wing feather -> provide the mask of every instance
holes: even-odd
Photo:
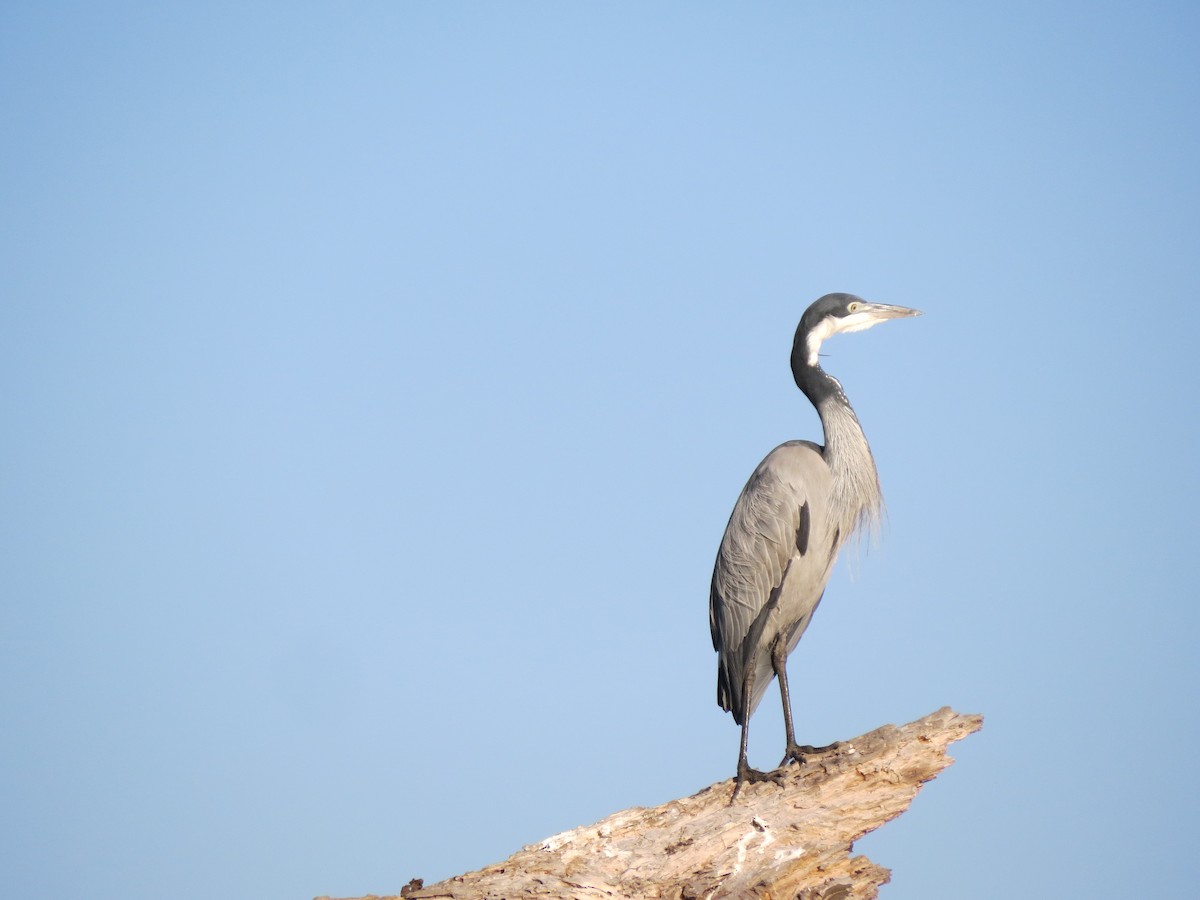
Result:
[[[719,653],[718,680],[718,703],[740,723],[743,704],[741,695],[747,666],[756,666],[754,706],[769,683],[771,674],[768,642],[761,639],[766,616],[781,594],[785,577],[794,561],[806,556],[812,536],[811,503],[823,501],[822,492],[828,491],[829,475],[819,447],[808,442],[794,441],[774,449],[754,471],[735,504],[716,558],[710,593],[710,627],[714,648]]]

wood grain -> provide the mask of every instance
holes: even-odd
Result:
[[[886,725],[787,769],[783,784],[747,784],[731,806],[732,780],[715,784],[694,795],[651,808],[632,808],[521,849],[502,862],[425,887],[417,878],[398,895],[373,900],[452,898],[456,900],[517,900],[521,898],[669,898],[673,900],[734,897],[797,898],[804,900],[865,900],[877,897],[878,888],[890,879],[890,871],[853,852],[853,842],[904,812],[922,786],[953,762],[945,748],[982,727],[981,715],[963,715],[945,708],[901,727]]]

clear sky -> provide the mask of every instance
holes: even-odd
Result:
[[[800,741],[823,744],[950,705],[988,718],[907,815],[857,846],[895,872],[884,898],[1184,896],[1195,890],[1197,708],[1200,572],[1196,542],[1200,241],[1200,8],[1191,3],[7,3],[0,12],[0,803],[0,881],[7,896],[274,900],[387,892],[495,862],[523,844],[633,805],[658,804],[733,775],[738,729],[718,708],[706,606],[713,558],[731,507],[751,469],[778,442],[822,435],[787,368],[793,329],[806,305],[830,290],[924,309],[925,316],[830,340],[825,363],[854,401],[877,458],[890,513],[879,545],[841,564],[791,666]],[[775,690],[752,722],[751,762],[770,767],[783,750]]]

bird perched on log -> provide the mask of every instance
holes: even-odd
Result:
[[[748,723],[774,675],[779,680],[786,732],[786,751],[780,767],[793,760],[803,764],[805,754],[829,750],[796,744],[786,669],[787,658],[805,632],[821,599],[840,548],[858,529],[878,523],[883,501],[873,456],[857,417],[839,382],[819,366],[821,344],[833,335],[863,330],[887,320],[921,315],[916,309],[868,302],[848,293],[832,293],[819,298],[804,312],[795,334],[790,364],[796,384],[816,408],[824,431],[824,446],[801,440],[789,441],[772,450],[752,473],[733,509],[716,558],[710,592],[710,628],[718,658],[717,702],[742,727],[735,794],[744,783],[780,779],[780,772],[766,773],[749,767],[747,760]]]

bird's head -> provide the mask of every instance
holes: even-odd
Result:
[[[886,320],[921,315],[920,311],[905,307],[867,302],[855,295],[844,293],[831,293],[823,296],[811,304],[803,315],[796,333],[793,354],[794,361],[797,354],[809,366],[817,366],[820,347],[823,341],[836,334],[865,330]]]

